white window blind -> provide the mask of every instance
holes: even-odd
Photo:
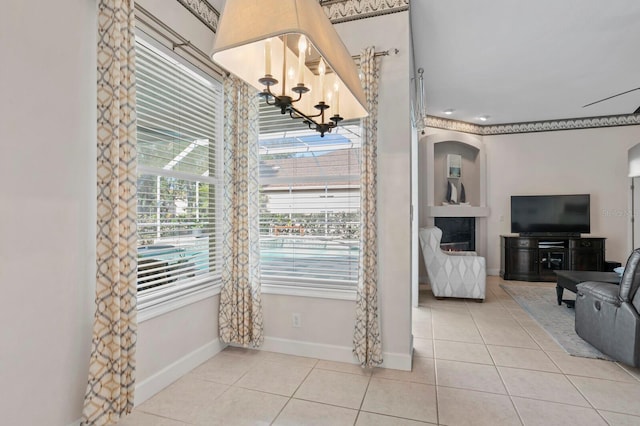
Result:
[[[293,121],[288,115],[282,116],[277,109],[262,103],[260,111],[260,205],[260,239],[262,284],[345,289],[357,285],[360,229],[360,122],[347,123],[322,138],[319,133],[305,128],[300,121]]]
[[[136,45],[138,180],[138,279],[139,307],[148,306],[202,289],[218,282],[220,278],[220,224],[216,217],[221,213],[220,200],[222,194],[220,128],[222,121],[222,88],[218,82],[188,66],[178,58],[138,39]]]

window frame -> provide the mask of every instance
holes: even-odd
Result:
[[[220,94],[217,100],[216,108],[220,113],[213,142],[215,146],[215,162],[218,166],[215,171],[215,201],[216,221],[214,234],[216,239],[216,249],[221,259],[222,253],[222,233],[224,164],[223,145],[224,110],[223,106],[224,98],[223,84],[218,76],[205,70],[193,63],[186,57],[177,53],[138,26],[135,31],[136,43],[139,41],[160,52],[201,77],[210,81],[218,86]],[[219,294],[221,287],[221,262],[219,271],[210,281],[205,284],[192,283],[181,288],[159,288],[137,295],[138,315],[138,323],[142,322]],[[154,168],[138,164],[137,176],[154,172]],[[163,171],[156,176],[173,177],[183,174],[173,171]]]
[[[272,277],[264,277],[261,270],[261,287],[263,293],[268,294],[303,297],[320,298],[355,301],[357,292],[358,278],[349,286],[329,282],[325,284],[322,283],[323,279],[314,279],[310,277],[307,279],[302,280],[298,278],[284,279],[277,280]],[[296,133],[306,128],[298,121],[289,120],[292,123],[283,125]],[[272,135],[274,131],[264,133],[264,135]],[[350,125],[359,124],[361,129],[361,123],[345,123]],[[261,187],[264,180],[259,180]],[[360,171],[357,176],[362,176]],[[261,238],[266,236],[261,234]],[[312,135],[311,130],[308,134]],[[336,188],[340,190],[345,188]],[[357,190],[360,191],[359,185]],[[284,118],[288,119],[288,115]],[[269,181],[269,177],[265,180]]]

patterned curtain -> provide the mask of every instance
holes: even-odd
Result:
[[[259,171],[258,150],[258,102],[254,89],[234,76],[227,76],[224,85],[225,98],[224,153],[224,211],[222,287],[220,297],[219,320],[219,335],[223,342],[257,347],[263,343],[263,325],[260,286],[259,249],[259,192],[258,175]]]
[[[363,367],[372,367],[383,363],[377,300],[377,281],[378,277],[377,264],[377,212],[376,208],[377,198],[377,124],[378,102],[379,59],[375,57],[375,47],[368,47],[362,51],[360,57],[361,77],[366,98],[369,115],[362,120],[361,177],[361,226],[359,272],[356,306],[356,319],[353,343],[355,356]]]
[[[96,302],[88,383],[84,405],[82,425],[99,425],[114,424],[133,409],[135,374],[137,249],[136,220],[136,169],[137,165],[135,100],[134,7],[132,0],[100,0],[98,9],[97,88],[98,121],[97,126],[97,267]]]

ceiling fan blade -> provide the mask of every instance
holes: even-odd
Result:
[[[636,88],[632,89],[613,95],[596,101],[588,104],[584,105],[583,108],[614,98],[637,90],[640,90],[640,86]],[[638,110],[636,110],[637,114]]]
[[[640,105],[634,112],[633,114],[640,114]]]

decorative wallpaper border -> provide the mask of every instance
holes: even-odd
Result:
[[[326,14],[332,23],[339,23],[393,13],[405,11],[409,10],[409,0],[319,0]],[[209,28],[215,33],[217,29],[220,12],[206,0],[176,0],[187,9]]]
[[[431,127],[468,133],[480,135],[493,135],[568,130],[586,129],[595,128],[634,125],[640,125],[640,114],[626,114],[619,115],[566,119],[492,125],[480,125],[433,116],[427,116],[426,123],[426,127]]]
[[[218,10],[213,7],[207,0],[176,0],[182,5],[216,34],[220,14]]]
[[[455,120],[437,117],[428,115],[424,123],[425,127],[431,127],[474,134],[480,135],[484,134],[483,126],[478,125],[471,123]]]
[[[326,0],[321,3],[326,14],[332,23],[338,23],[361,19],[393,13],[405,11],[409,10],[409,0]]]

